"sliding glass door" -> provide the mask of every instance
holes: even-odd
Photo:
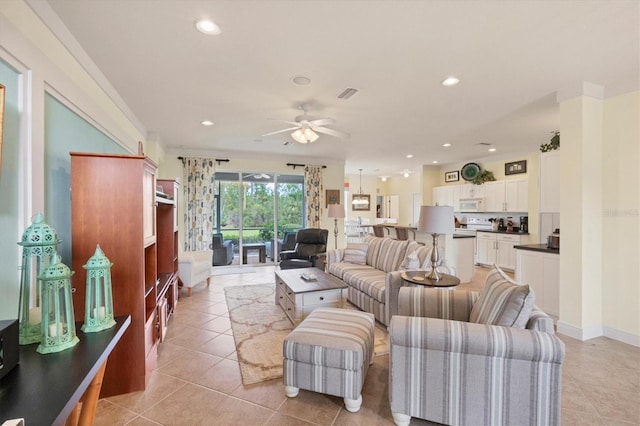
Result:
[[[251,173],[243,172],[216,172],[217,191],[214,224],[217,233],[222,233],[222,241],[233,243],[234,251],[233,264],[239,265],[248,264],[262,265],[277,262],[282,240],[287,232],[294,232],[304,226],[304,194],[303,175],[285,175],[262,172]]]

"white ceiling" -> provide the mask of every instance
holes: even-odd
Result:
[[[170,153],[215,153],[244,151],[250,157],[278,154],[288,161],[298,158],[315,158],[319,161],[345,160],[349,174],[363,168],[363,175],[393,175],[437,160],[440,164],[479,159],[489,156],[485,142],[498,149],[494,155],[508,155],[537,150],[559,126],[557,90],[576,90],[585,81],[605,87],[605,97],[638,89],[640,72],[639,0],[402,1],[366,0],[318,1],[249,0],[203,1],[173,0],[46,0],[149,133],[157,136]],[[347,141],[323,135],[314,144],[282,144],[292,140],[288,133],[265,137],[260,135],[289,126],[268,119],[293,120],[301,103],[310,104],[310,116],[335,118],[334,128],[352,134]],[[213,19],[224,31],[218,36],[206,36],[195,30],[193,22],[202,17]],[[360,89],[349,101],[336,97],[346,86]],[[462,79],[458,86],[446,88],[439,83],[450,74]],[[290,79],[299,74],[311,79],[309,86],[295,86]],[[29,0],[35,9],[45,7],[44,0]],[[203,127],[200,120],[214,120],[215,126]],[[446,142],[453,144],[451,148],[441,147]]]

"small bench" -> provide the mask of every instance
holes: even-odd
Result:
[[[317,308],[310,314],[285,338],[283,346],[283,378],[287,397],[295,397],[301,389],[343,397],[346,409],[351,412],[358,412],[362,402],[361,391],[368,368],[373,361],[375,319],[373,314],[349,309],[331,308]]]

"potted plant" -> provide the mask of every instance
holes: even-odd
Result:
[[[541,144],[540,147],[541,152],[547,152],[559,149],[560,143],[560,132],[557,130],[551,132],[553,135],[549,143],[545,144]]]
[[[471,182],[476,185],[480,185],[486,182],[490,181],[494,181],[496,180],[492,172],[488,170],[484,169],[478,173],[478,174]]]

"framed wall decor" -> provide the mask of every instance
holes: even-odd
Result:
[[[505,164],[505,175],[510,175],[526,173],[527,171],[527,162],[526,160],[523,160],[514,162],[506,163]]]
[[[353,197],[352,207],[352,211],[370,211],[370,194],[354,194]]]
[[[328,207],[331,204],[340,204],[340,190],[327,189],[326,192],[326,206],[324,207]]]
[[[455,170],[457,171],[453,171],[447,172],[445,174],[445,182],[452,182],[459,181],[460,177],[459,171]]]

